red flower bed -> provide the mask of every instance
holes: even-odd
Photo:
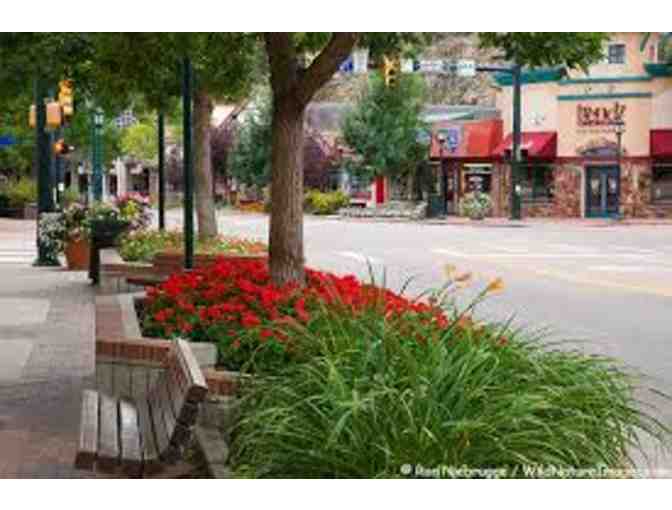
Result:
[[[354,276],[337,276],[333,274],[307,269],[307,285],[301,288],[294,285],[278,287],[271,283],[267,263],[260,261],[229,261],[220,258],[213,266],[171,276],[163,285],[148,289],[144,323],[145,334],[167,338],[181,336],[197,341],[217,342],[221,355],[226,360],[239,364],[262,344],[280,357],[291,354],[291,348],[283,331],[287,323],[310,324],[325,305],[346,313],[360,313],[375,309],[392,322],[412,316],[420,324],[442,328],[448,324],[441,310],[428,304],[409,300],[390,291],[362,283]]]

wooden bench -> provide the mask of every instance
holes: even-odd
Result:
[[[123,396],[115,396],[95,390],[84,390],[83,395],[79,445],[75,461],[76,468],[111,474],[121,474],[131,477],[139,477],[157,474],[181,458],[196,420],[199,408],[207,393],[207,386],[199,366],[187,342],[178,339],[165,359],[164,367],[143,396],[133,399]]]

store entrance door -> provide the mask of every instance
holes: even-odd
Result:
[[[619,215],[620,195],[620,171],[618,166],[590,166],[586,168],[586,217],[608,217]]]

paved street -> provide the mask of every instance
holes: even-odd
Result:
[[[476,282],[471,291],[463,294],[461,302],[465,302],[491,279],[501,275],[507,287],[502,294],[490,298],[478,309],[481,316],[503,320],[514,317],[517,324],[535,328],[548,327],[556,339],[567,339],[586,350],[619,358],[648,377],[647,383],[672,395],[672,226],[594,226],[573,223],[535,223],[521,227],[493,226],[464,226],[348,221],[307,217],[305,224],[306,255],[311,266],[343,273],[354,272],[365,278],[368,274],[367,261],[380,278],[384,272],[388,288],[399,289],[406,279],[413,277],[410,293],[440,286],[445,280],[445,265],[450,264],[475,274]],[[219,217],[220,231],[266,239],[268,218],[264,216],[223,213]],[[661,417],[672,425],[672,405],[646,392],[641,395],[646,401],[662,407]],[[652,467],[672,469],[672,459],[655,454]],[[180,224],[180,211],[170,211],[169,224]]]
[[[83,272],[74,273],[58,268],[34,268],[30,266],[35,258],[34,221],[0,220],[0,477],[78,477],[83,475],[72,467],[77,446],[81,392],[94,371],[94,323],[93,294]]]

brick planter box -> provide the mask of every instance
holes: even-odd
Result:
[[[176,251],[166,251],[156,254],[153,260],[153,267],[156,273],[165,274],[170,274],[182,270],[184,266],[184,254]],[[268,260],[267,254],[240,254],[230,253],[232,254],[223,253],[221,254],[195,254],[193,260],[195,268],[202,267],[214,264],[218,258],[224,258],[233,262],[240,261],[262,261],[264,262]]]

